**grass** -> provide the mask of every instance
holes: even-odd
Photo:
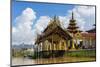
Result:
[[[78,51],[66,51],[64,55],[64,56],[77,57],[96,57],[96,51],[94,50],[82,50]]]
[[[65,54],[61,56],[70,57],[91,57],[95,58],[96,56],[96,50],[77,50],[75,51],[67,51],[64,53]],[[43,53],[36,53],[38,52],[34,53],[35,54],[31,57],[34,59],[39,58],[37,57],[45,58],[49,58],[49,54],[48,56],[46,52],[45,54]],[[58,53],[58,55],[59,55],[59,54]],[[50,54],[50,56],[51,56],[51,55]]]

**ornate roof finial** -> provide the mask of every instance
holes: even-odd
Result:
[[[53,22],[55,24],[59,26],[60,26],[60,21],[58,16],[54,15]]]
[[[74,19],[74,14],[72,10],[72,19]]]
[[[56,20],[56,14],[54,17],[54,20]]]

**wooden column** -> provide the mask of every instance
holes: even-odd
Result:
[[[44,40],[42,43],[42,51],[44,51]]]
[[[68,40],[68,48],[70,45],[70,40]]]
[[[64,46],[66,52],[67,49],[66,42],[64,40]]]
[[[53,49],[53,34],[52,36],[52,51]]]
[[[60,46],[60,50],[62,50],[62,39],[61,41],[60,44],[61,42]]]
[[[40,51],[42,51],[42,41],[40,44]]]
[[[92,45],[92,41],[91,40],[92,40],[90,36],[90,45],[91,47]]]
[[[48,41],[46,39],[46,51],[48,51]]]
[[[75,49],[74,42],[74,40],[72,40],[72,49]]]
[[[47,51],[47,40],[45,40],[45,51]]]
[[[60,39],[59,46],[59,50],[61,50],[61,41]]]
[[[55,50],[55,44],[53,42],[53,50]]]
[[[50,52],[52,50],[51,43],[50,44]]]

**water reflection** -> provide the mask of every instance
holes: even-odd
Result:
[[[12,61],[12,65],[23,65],[36,64],[44,64],[57,63],[69,62],[73,62],[84,61],[95,61],[95,58],[87,57],[88,58],[84,57],[83,58],[81,57],[82,58],[74,57],[56,57],[58,58],[53,58],[43,59],[39,58],[41,59],[36,59],[22,58],[13,58]]]

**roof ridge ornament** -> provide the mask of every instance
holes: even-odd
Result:
[[[72,21],[74,18],[74,14],[72,10]]]

